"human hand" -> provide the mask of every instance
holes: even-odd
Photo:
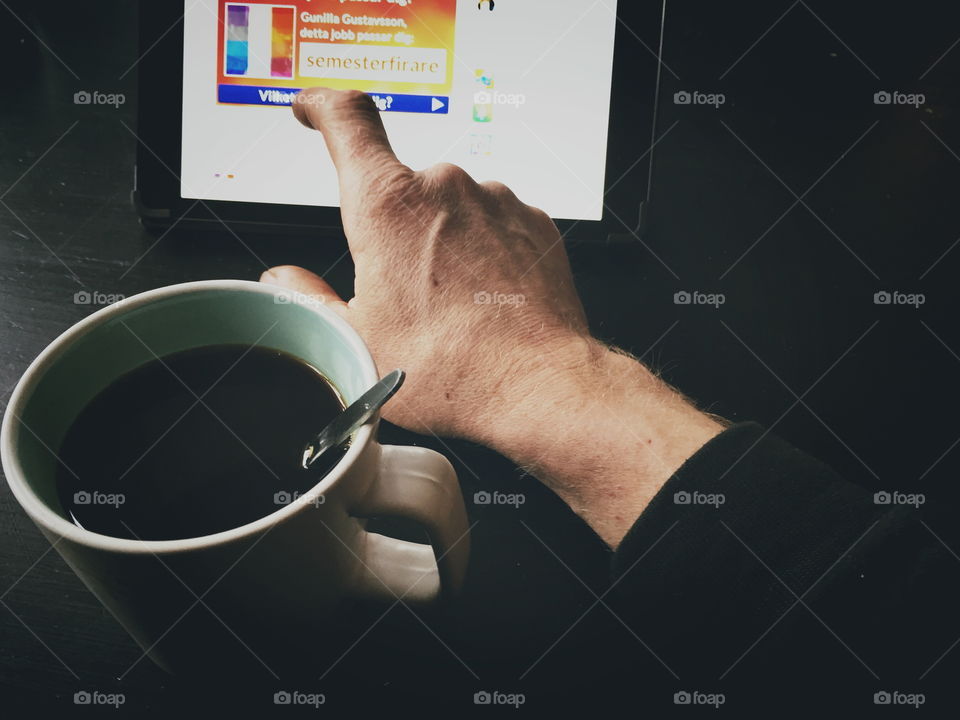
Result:
[[[510,404],[525,402],[536,389],[571,364],[580,363],[589,332],[558,229],[545,213],[522,202],[501,183],[477,183],[456,165],[440,164],[417,173],[399,162],[391,149],[376,108],[368,96],[361,92],[314,89],[301,92],[293,109],[300,122],[321,131],[338,172],[344,228],[356,269],[355,296],[346,304],[322,279],[300,268],[274,268],[262,279],[320,296],[361,333],[381,370],[402,367],[408,374],[403,392],[384,409],[387,419],[417,431],[484,440],[486,427]]]
[[[560,234],[547,214],[522,202],[500,183],[476,183],[460,168],[445,163],[417,172],[398,162],[373,103],[365,93],[315,88],[298,93],[293,110],[299,122],[321,131],[338,173],[343,225],[356,270],[355,296],[345,303],[322,278],[300,267],[283,266],[267,270],[260,280],[321,298],[359,332],[381,369],[403,368],[408,375],[403,390],[383,409],[387,420],[416,431],[465,438],[491,447],[517,462],[555,491],[614,548],[654,494],[687,457],[721,429],[716,421],[701,413],[634,359],[591,338]]]

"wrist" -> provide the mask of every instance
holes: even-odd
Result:
[[[590,338],[569,339],[552,352],[536,353],[511,383],[505,383],[475,439],[500,452],[551,488],[611,546],[615,546],[656,493],[688,457],[723,429],[719,422],[699,410],[635,359]]]
[[[509,369],[502,373],[493,391],[489,393],[487,402],[473,415],[467,435],[469,439],[492,448],[521,465],[528,463],[532,455],[536,455],[541,435],[548,432],[553,411],[560,406],[580,406],[598,376],[606,367],[611,350],[591,337],[576,335],[540,343],[535,347],[518,347],[510,359],[502,358],[502,366]]]

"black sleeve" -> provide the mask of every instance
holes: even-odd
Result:
[[[680,692],[725,693],[728,708],[761,699],[789,706],[807,701],[824,708],[844,704],[871,714],[875,704],[916,704],[922,701],[928,710],[937,700],[960,707],[960,691],[950,689],[960,667],[960,591],[960,561],[923,519],[909,496],[877,496],[842,479],[834,471],[751,422],[732,426],[705,445],[674,474],[635,523],[614,555],[610,606],[645,646],[637,651],[655,657],[653,666]]]

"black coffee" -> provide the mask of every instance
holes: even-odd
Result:
[[[219,345],[179,352],[147,363],[122,376],[97,395],[75,419],[60,447],[57,492],[67,517],[85,529],[116,537],[157,540],[195,537],[230,529],[268,515],[316,484],[342,456],[345,449],[331,450],[307,471],[301,465],[304,445],[344,408],[339,396],[317,369],[281,351],[237,345]]]

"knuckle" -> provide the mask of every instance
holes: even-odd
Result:
[[[494,198],[502,201],[513,202],[517,201],[517,197],[509,187],[501,182],[495,181],[486,181],[480,183],[480,187],[489,195]]]
[[[459,166],[449,163],[439,163],[423,171],[423,175],[426,180],[441,186],[450,186],[461,189],[464,189],[476,186],[469,174]]]

